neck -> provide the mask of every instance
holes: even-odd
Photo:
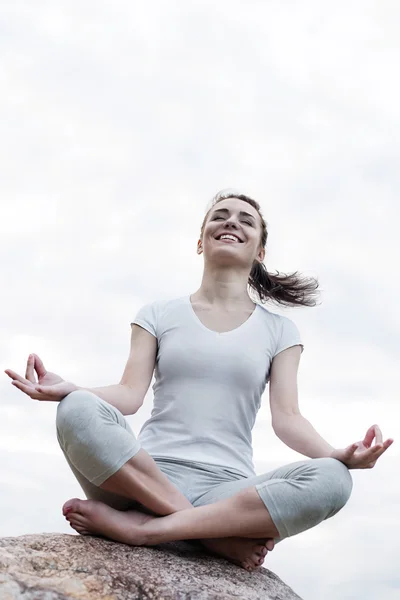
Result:
[[[230,269],[222,269],[220,268],[215,270],[205,269],[200,287],[191,297],[192,301],[195,302],[225,309],[230,308],[241,308],[254,307],[254,303],[251,299],[247,290],[249,273]]]

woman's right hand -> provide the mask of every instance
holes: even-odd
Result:
[[[44,401],[60,401],[71,392],[79,389],[75,384],[66,381],[54,373],[46,371],[42,360],[35,354],[31,354],[28,359],[26,369],[25,378],[19,375],[15,372],[9,369],[4,372],[12,379],[11,383],[16,387],[33,399]],[[35,370],[38,377],[38,381],[36,381]]]

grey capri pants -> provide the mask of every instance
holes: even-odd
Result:
[[[276,543],[310,528],[338,513],[349,499],[353,484],[349,469],[341,462],[332,458],[307,459],[280,467],[265,474],[246,477],[242,474],[223,467],[202,463],[153,457],[158,467],[195,507],[210,504],[232,496],[246,488],[255,487],[267,509],[279,533]],[[58,405],[56,421],[58,441],[69,465],[87,498],[101,501],[119,510],[138,509],[148,512],[140,503],[100,488],[101,484],[115,473],[140,450],[141,446],[123,415],[120,411],[91,392],[78,390],[65,397]]]

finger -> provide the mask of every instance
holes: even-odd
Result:
[[[346,448],[345,451],[346,455],[346,459],[350,458],[355,452],[357,449],[357,443],[354,443]]]
[[[367,463],[366,468],[373,468],[375,465],[379,457],[390,447],[394,440],[389,438],[382,444],[382,448],[378,451],[375,454],[372,462]]]
[[[375,460],[380,453],[383,447],[383,445],[381,444],[377,444],[365,451],[365,453],[361,455],[360,456],[368,462],[372,461],[370,460]]]
[[[377,425],[375,425],[375,434],[376,442],[380,444],[383,443],[383,437],[382,432],[379,426]]]
[[[357,464],[360,468],[366,467],[372,461],[377,459],[378,455],[381,450],[381,447],[376,447],[362,451],[358,451],[354,458]]]
[[[45,376],[47,372],[42,361],[38,355],[37,354],[33,354],[34,360],[34,367],[38,375],[38,379]]]
[[[33,383],[36,383],[34,368],[34,359],[33,355],[29,355],[27,363],[26,371],[25,376],[26,379]]]
[[[370,452],[370,456],[375,460],[385,451],[385,447],[384,449],[383,444],[377,444],[372,448]]]
[[[40,399],[40,397],[36,389],[31,385],[27,385],[20,382],[20,381],[15,380],[11,382],[13,383],[12,384],[21,391],[25,393],[33,399]]]
[[[31,383],[26,379],[15,372],[9,369],[5,371],[8,376],[12,379],[20,382],[26,384]]]
[[[15,379],[17,378],[17,374],[13,371],[10,369],[5,369],[5,371],[4,371],[11,379]]]
[[[371,460],[376,461],[388,448],[391,444],[393,440],[387,440],[382,444],[378,444],[368,451],[369,455],[369,461],[367,456],[367,459],[366,457],[367,462],[371,462]]]
[[[376,448],[378,446],[380,446],[384,448],[385,450],[392,444],[394,440],[391,438],[389,438],[383,442],[381,442],[375,446],[373,447]]]
[[[380,456],[392,445],[393,441],[393,439],[390,439],[390,438],[386,440],[381,444],[381,448],[376,454],[376,456]]]

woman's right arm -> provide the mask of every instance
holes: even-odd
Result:
[[[156,361],[157,351],[157,338],[138,325],[132,324],[131,345],[129,357],[123,375],[119,384],[96,388],[80,387],[71,382],[63,380],[60,376],[46,370],[42,361],[36,354],[30,355],[27,364],[25,378],[10,369],[4,371],[12,380],[13,385],[35,400],[60,402],[73,391],[86,390],[94,393],[104,400],[118,409],[124,415],[134,414],[141,406],[152,379]],[[35,370],[38,376],[38,381],[36,381]]]
[[[155,366],[157,351],[157,338],[138,325],[134,324],[131,331],[131,342],[130,353],[120,382],[117,384],[96,388],[89,388],[77,387],[77,389],[86,390],[94,393],[107,402],[115,407],[124,415],[130,415],[136,413],[143,403],[151,382]]]

